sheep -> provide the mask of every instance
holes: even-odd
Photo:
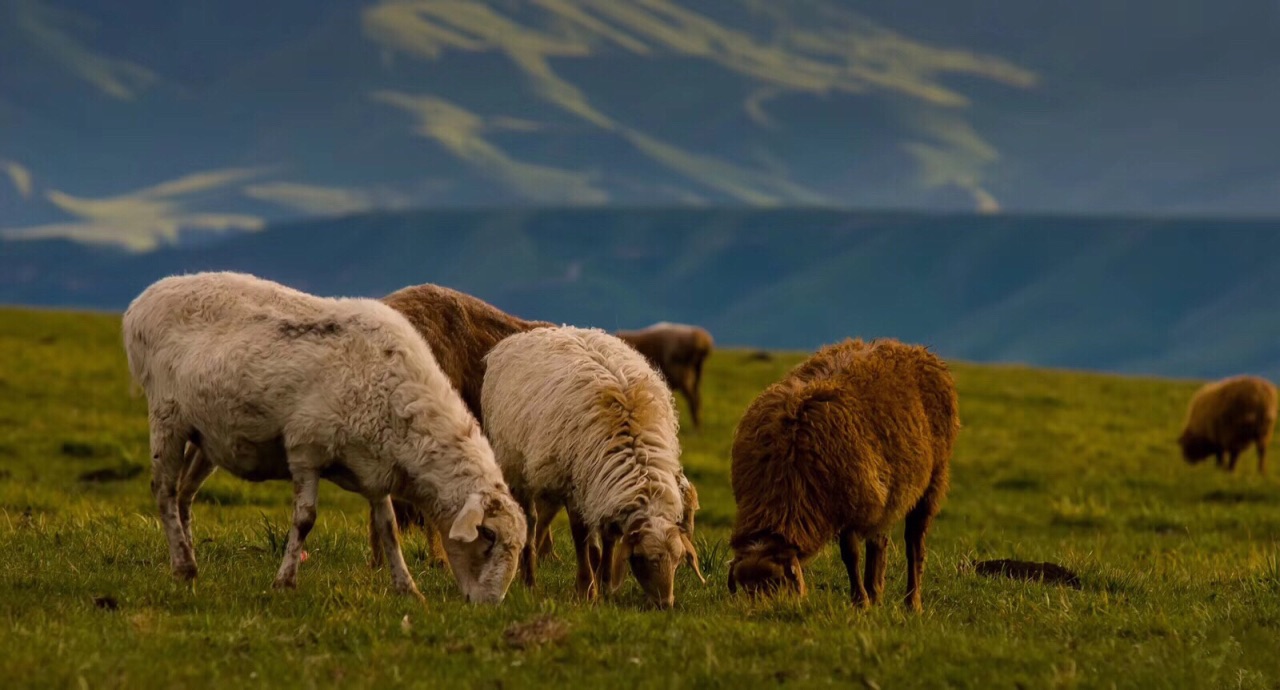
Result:
[[[483,413],[480,402],[484,370],[484,357],[494,345],[510,335],[540,327],[553,326],[548,322],[524,320],[511,315],[476,297],[439,285],[423,284],[403,288],[382,298],[382,302],[399,312],[410,322],[430,347],[440,368],[460,395],[467,408],[483,426]],[[411,525],[420,525],[427,537],[429,551],[437,561],[445,560],[440,535],[410,503],[395,499],[393,505],[398,524],[403,529]],[[370,536],[372,549],[371,564],[376,567],[381,563],[382,553],[374,519],[371,514]]]
[[[294,515],[285,553],[273,585],[293,589],[306,538],[315,521],[318,480],[324,478],[369,500],[397,591],[421,598],[401,554],[389,495],[409,498],[449,535],[446,548],[459,589],[473,602],[499,603],[511,582],[528,530],[478,425],[439,368],[426,344],[401,314],[374,299],[324,299],[245,274],[205,273],[161,279],[143,291],[130,305],[122,321],[130,374],[147,396],[152,456],[152,488],[168,540],[172,572],[185,581],[198,575],[190,532],[190,499],[216,466],[248,480],[289,479],[294,485]]]
[[[1277,417],[1277,390],[1272,383],[1262,378],[1250,376],[1238,376],[1207,384],[1195,393],[1190,402],[1183,430],[1177,441],[1187,462],[1195,464],[1214,454],[1218,467],[1233,472],[1242,451],[1252,444],[1257,448],[1259,474],[1265,474],[1266,448],[1270,440]]]
[[[674,573],[681,559],[695,550],[689,536],[679,529],[685,508],[681,498],[678,423],[671,392],[642,356],[620,340],[600,330],[562,327],[538,329],[508,337],[490,351],[481,394],[487,429],[499,464],[527,515],[528,539],[520,559],[525,584],[535,585],[537,503],[563,503],[567,508],[577,556],[577,594],[588,600],[619,587],[622,573],[612,573],[614,563],[627,561],[649,600],[661,609],[674,606]]]
[[[709,332],[697,326],[660,322],[639,330],[619,330],[615,335],[639,351],[657,367],[672,388],[681,392],[689,403],[691,418],[696,429],[701,427],[701,405],[700,388],[704,361],[713,350],[713,341]]]
[[[904,518],[908,567],[905,605],[920,611],[926,533],[948,489],[950,456],[959,427],[955,386],[945,364],[926,349],[885,339],[868,344],[854,339],[823,348],[753,400],[737,427],[732,446],[731,482],[738,511],[730,543],[733,553],[728,583],[731,594],[741,587],[757,595],[789,587],[803,597],[807,592],[802,568],[830,539],[838,538],[854,605],[865,606],[877,602],[884,586],[886,530]],[[866,540],[865,577],[858,578],[859,539]]]

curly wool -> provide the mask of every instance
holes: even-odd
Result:
[[[841,531],[851,528],[864,537],[881,533],[900,520],[922,500],[940,502],[947,492],[949,459],[959,427],[956,391],[945,365],[924,348],[886,339],[867,344],[858,339],[825,347],[766,390],[749,406],[735,433],[732,450],[732,485],[738,512],[730,545],[737,550],[762,540],[779,539],[797,550],[802,561],[812,556]]]
[[[620,340],[599,330],[566,327],[538,329],[508,337],[489,353],[482,397],[488,432],[499,463],[514,489],[556,495],[576,506],[590,525],[613,523],[636,511],[679,523],[684,512],[677,477],[680,473],[677,417],[669,388],[641,355]]]

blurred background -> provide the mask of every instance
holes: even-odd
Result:
[[[892,336],[930,344],[947,357],[1193,377],[1249,372],[1280,377],[1280,52],[1280,4],[1273,0],[1081,0],[1068,4],[1009,0],[385,0],[161,1],[0,0],[0,302],[120,310],[148,283],[169,273],[205,269],[247,270],[315,293],[379,296],[407,284],[435,282],[471,292],[521,316],[615,329],[667,319],[704,325],[725,345],[806,349],[847,336]]]

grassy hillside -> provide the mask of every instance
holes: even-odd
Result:
[[[145,471],[120,481],[80,481],[85,471],[140,468],[148,456],[144,403],[130,394],[115,316],[0,309],[0,639],[0,676],[23,687],[103,687],[269,685],[372,687],[385,683],[541,686],[610,683],[617,687],[754,687],[764,683],[1008,687],[1274,687],[1280,676],[1274,652],[1280,642],[1280,486],[1258,475],[1250,456],[1235,476],[1183,464],[1172,445],[1192,383],[955,363],[964,426],[953,466],[952,494],[930,537],[924,615],[907,615],[896,602],[905,584],[901,537],[895,533],[889,560],[890,603],[869,611],[852,611],[838,553],[828,548],[806,576],[813,590],[806,601],[755,602],[729,596],[725,587],[726,537],[734,512],[728,481],[728,450],[733,426],[751,397],[800,358],[787,354],[762,362],[732,349],[715,354],[706,379],[707,427],[683,432],[684,461],[702,496],[698,538],[707,587],[681,569],[674,612],[647,611],[633,583],[618,600],[587,607],[574,602],[565,526],[556,531],[561,562],[551,564],[534,594],[516,585],[501,608],[465,605],[445,573],[422,565],[422,541],[411,535],[407,551],[428,603],[425,607],[392,595],[387,574],[367,569],[363,502],[326,485],[297,592],[273,593],[274,551],[288,520],[289,487],[214,476],[194,507],[201,576],[194,590],[172,583]],[[957,567],[968,560],[1005,557],[1056,561],[1081,572],[1082,590],[974,576]],[[523,650],[508,645],[504,630],[545,615],[563,623],[568,634],[558,642]]]

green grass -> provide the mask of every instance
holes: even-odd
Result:
[[[849,608],[847,580],[833,548],[818,557],[807,575],[809,599],[755,602],[726,593],[726,541],[734,512],[728,478],[728,452],[733,425],[752,397],[799,358],[788,354],[757,362],[741,351],[721,351],[712,358],[706,381],[707,427],[684,431],[685,463],[703,499],[697,532],[709,585],[701,587],[685,568],[678,575],[675,611],[647,611],[633,582],[616,601],[584,606],[573,601],[568,540],[562,523],[556,533],[561,561],[547,564],[537,593],[515,584],[502,607],[465,605],[446,572],[423,565],[423,540],[410,534],[406,548],[427,606],[393,595],[388,575],[366,567],[365,503],[329,485],[322,490],[319,519],[296,592],[271,591],[279,540],[288,520],[290,489],[282,482],[256,485],[216,474],[193,509],[201,578],[192,589],[171,580],[145,472],[130,479],[95,483],[78,480],[84,472],[144,464],[148,455],[144,401],[131,395],[115,317],[0,309],[0,626],[0,676],[8,687],[282,686],[369,687],[388,682],[416,685],[533,686],[754,687],[775,682],[795,685],[1033,687],[1276,687],[1280,680],[1280,492],[1274,479],[1258,477],[1251,455],[1233,477],[1207,466],[1188,468],[1172,444],[1193,383],[955,363],[964,427],[953,465],[953,491],[930,536],[922,615],[910,615],[898,604],[904,584],[901,538],[896,533],[889,558],[889,603],[865,612]],[[979,577],[959,567],[969,559],[1016,558],[1059,562],[1081,573],[1082,590]],[[520,650],[507,643],[504,630],[547,615],[568,631],[560,641]]]

